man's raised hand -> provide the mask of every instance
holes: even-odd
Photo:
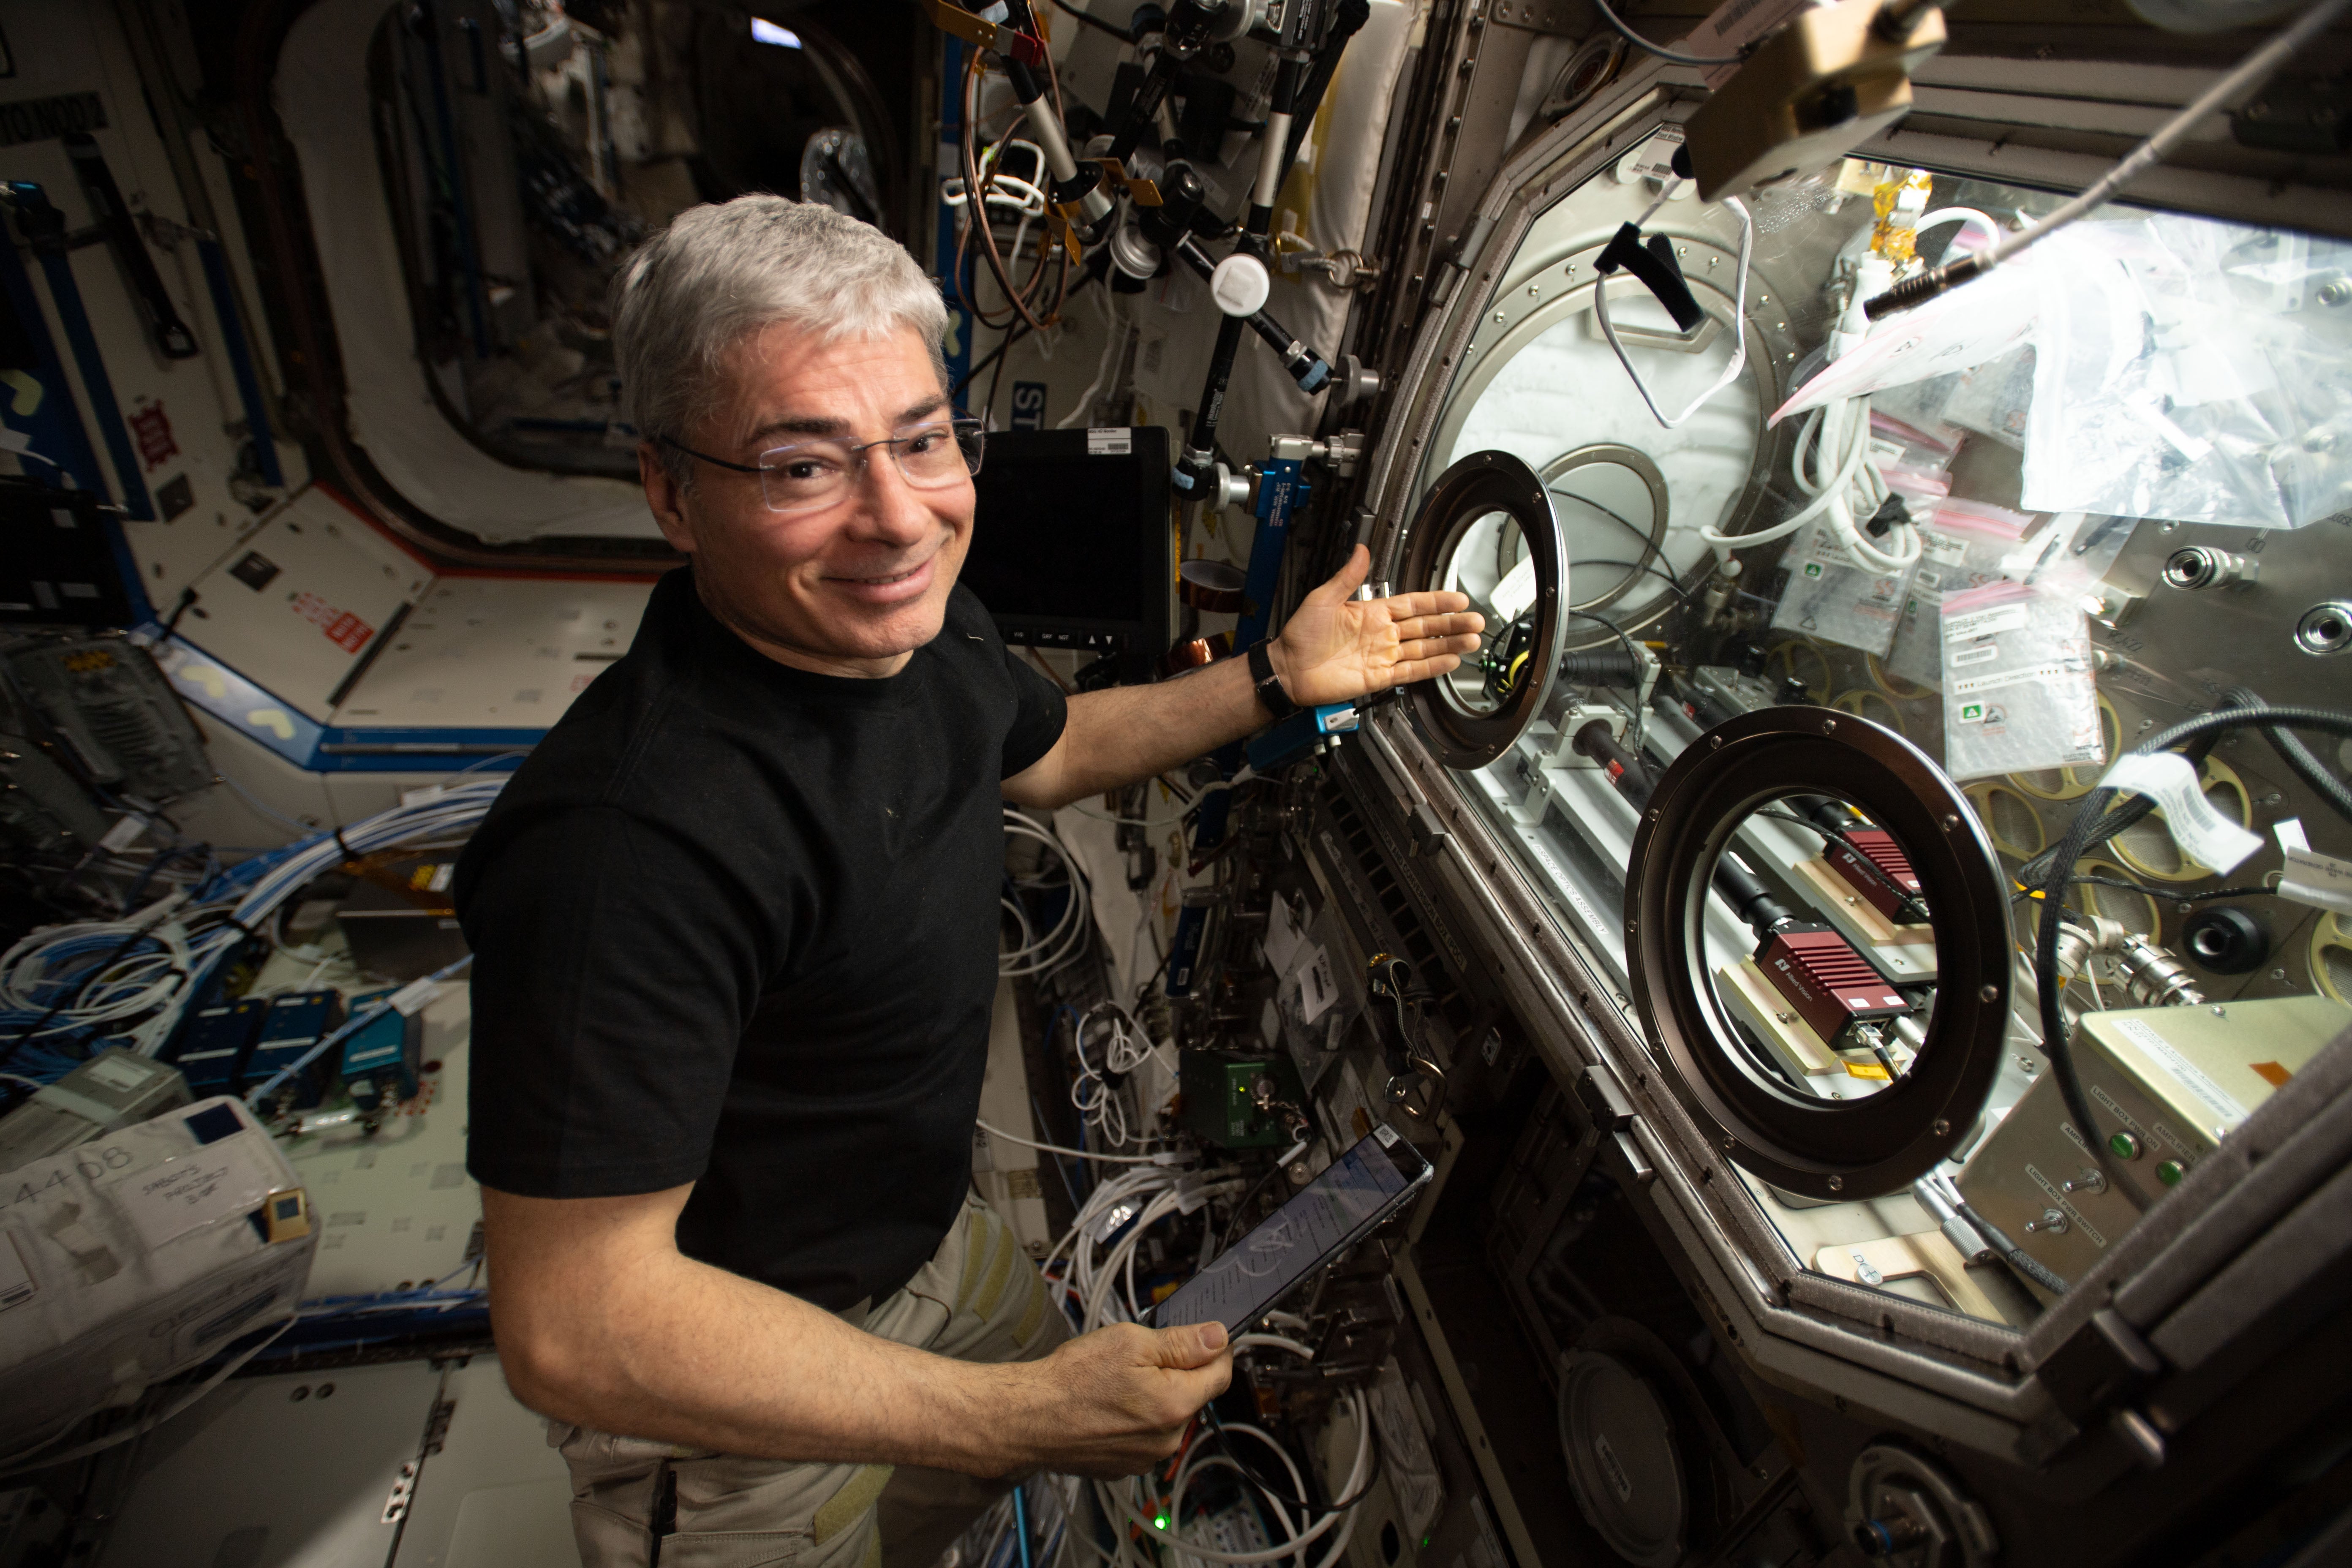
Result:
[[[1291,701],[1302,706],[1345,701],[1451,671],[1479,647],[1484,617],[1468,610],[1469,599],[1460,593],[1433,591],[1368,600],[1352,598],[1370,569],[1370,552],[1360,543],[1339,573],[1307,595],[1269,649],[1269,658]]]

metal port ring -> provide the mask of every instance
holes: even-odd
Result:
[[[1737,1163],[1785,1191],[1825,1200],[1874,1196],[1903,1188],[1945,1156],[1973,1127],[2000,1065],[2010,1013],[2011,936],[2003,885],[1990,839],[1957,784],[1912,743],[1868,721],[1810,706],[1776,706],[1728,720],[1683,752],[1660,781],[1631,850],[1629,971],[1635,1004],[1649,1038],[1671,1066],[1667,1081],[1705,1133]],[[1704,900],[1717,858],[1752,808],[1793,793],[1828,795],[1857,807],[1902,843],[1932,914],[1938,974],[1934,1009],[1914,1066],[1888,1089],[1854,1101],[1825,1102],[1800,1097],[1757,1073],[1730,1037],[1705,972]]]

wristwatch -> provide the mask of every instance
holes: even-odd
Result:
[[[1277,722],[1289,717],[1299,710],[1285,691],[1272,666],[1267,642],[1262,640],[1249,648],[1245,657],[1257,698]]]

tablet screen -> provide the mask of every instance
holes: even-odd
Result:
[[[1369,1136],[1353,1146],[1318,1177],[1158,1307],[1150,1318],[1158,1328],[1217,1320],[1234,1331],[1258,1318],[1303,1277],[1381,1217],[1414,1183],[1379,1140]],[[1421,1163],[1406,1144],[1407,1158]]]

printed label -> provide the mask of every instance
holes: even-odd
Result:
[[[1948,651],[1944,662],[1947,668],[1960,668],[1974,664],[1990,662],[2000,658],[2000,648],[1998,643],[1988,640],[1965,648]]]
[[[2305,849],[2287,852],[2277,893],[2284,898],[2341,914],[2352,915],[2352,862]]]
[[[2067,673],[2080,673],[2074,666],[2064,662],[2052,661],[2023,668],[1964,679],[1952,682],[1947,689],[1954,696],[1967,696],[2026,683],[2044,683]]]
[[[1132,451],[1132,435],[1129,429],[1122,427],[1090,427],[1087,432],[1087,455],[1092,456],[1128,456]]]
[[[259,1205],[268,1195],[268,1184],[254,1174],[240,1150],[231,1145],[214,1145],[189,1155],[175,1157],[123,1183],[119,1190],[121,1202],[149,1246],[158,1247],[197,1228],[245,1213]]]
[[[1311,1026],[1338,1000],[1339,992],[1328,952],[1319,943],[1307,948],[1307,957],[1299,973],[1302,1022]]]
[[[146,818],[135,813],[130,813],[119,819],[100,839],[100,847],[110,851],[119,851],[127,848],[138,839],[147,826]]]
[[[2116,1019],[2117,1028],[2169,1073],[2224,1124],[2233,1124],[2245,1119],[2247,1109],[2191,1062],[2145,1021],[2137,1018]],[[2222,1128],[2215,1128],[2215,1137],[2221,1136]]]
[[[90,1078],[110,1088],[121,1090],[134,1090],[148,1083],[153,1069],[142,1068],[119,1057],[109,1056],[92,1059],[85,1068]]]
[[[2219,872],[2232,869],[2262,846],[2259,837],[2223,817],[2205,796],[2193,766],[2178,753],[2129,754],[2118,760],[2101,782],[2103,786],[2149,795],[2162,810],[2167,826],[2177,844],[2196,861]]]
[[[2290,818],[2275,824],[2273,829],[2284,853],[2282,879],[2277,890],[2281,897],[2341,914],[2352,914],[2352,862],[2311,850],[2299,818]]]
[[[2029,622],[2028,606],[2021,602],[1947,618],[1944,624],[1944,636],[1948,642],[1967,641],[2009,630],[2023,628]]]
[[[316,625],[328,638],[349,652],[356,654],[374,634],[374,629],[353,615],[333,606],[315,594],[301,593],[292,602],[295,613]]]

